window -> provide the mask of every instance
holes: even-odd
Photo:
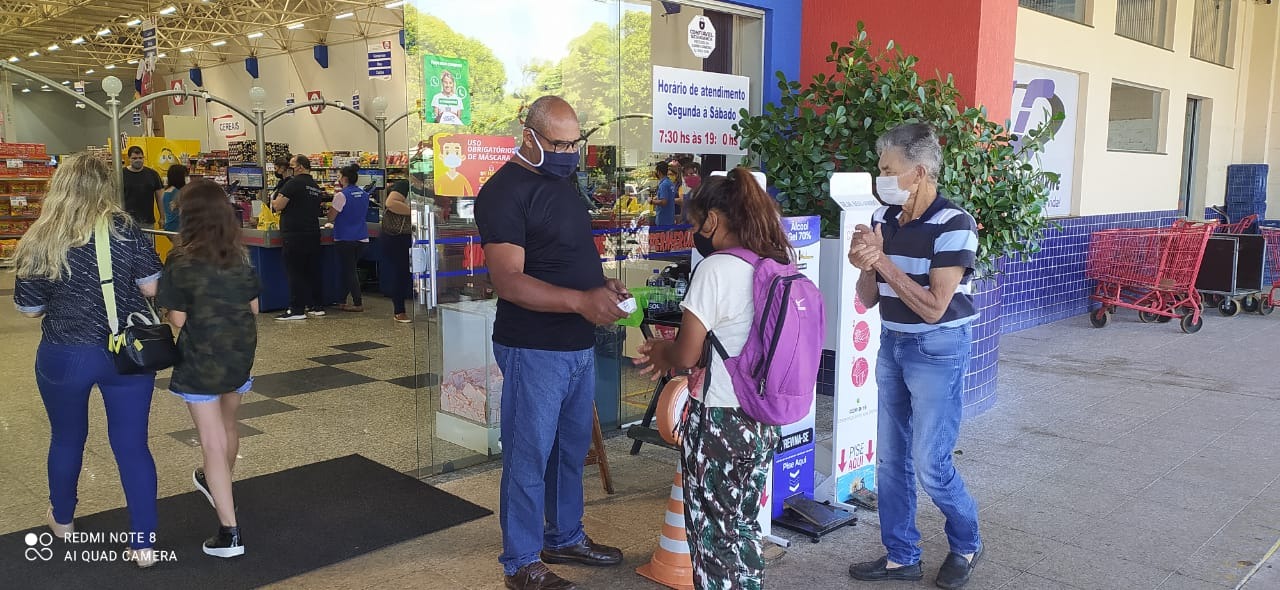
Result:
[[[1171,4],[1168,0],[1117,0],[1116,34],[1154,46],[1169,49],[1172,36],[1169,28],[1173,20],[1170,16]]]
[[[1112,83],[1109,119],[1108,150],[1150,153],[1161,153],[1163,149],[1163,116],[1166,91],[1116,81]]]
[[[1233,17],[1233,0],[1196,0],[1193,19],[1192,57],[1224,66],[1230,66],[1232,47],[1231,33]]]
[[[1084,24],[1086,23],[1086,16],[1087,0],[1019,0],[1019,6],[1025,8]]]

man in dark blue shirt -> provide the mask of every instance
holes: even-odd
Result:
[[[570,589],[573,584],[557,576],[543,564],[615,565],[622,562],[621,550],[592,542],[583,531],[583,463],[591,440],[594,417],[594,328],[626,317],[617,304],[630,296],[620,281],[605,279],[592,233],[591,219],[570,178],[577,168],[582,135],[575,111],[561,98],[548,96],[538,99],[529,107],[519,151],[479,191],[474,210],[492,282],[499,298],[493,330],[493,351],[504,377],[501,404],[502,477],[500,522],[503,534],[502,562],[507,589]]]
[[[885,206],[872,216],[873,229],[859,224],[848,259],[863,272],[857,283],[857,297],[869,307],[879,304],[883,327],[875,377],[879,388],[877,494],[885,558],[851,566],[850,576],[865,581],[922,579],[920,536],[915,520],[917,498],[913,483],[917,478],[946,518],[946,531],[950,549],[937,575],[936,585],[943,588],[964,587],[983,550],[978,527],[978,506],[951,462],[962,415],[962,391],[971,348],[971,323],[978,317],[970,294],[978,241],[974,218],[938,193],[937,180],[942,158],[941,146],[933,129],[925,124],[905,124],[890,130],[877,141],[880,171],[875,190]]]

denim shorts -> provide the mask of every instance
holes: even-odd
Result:
[[[206,403],[218,401],[222,394],[196,394],[186,393],[170,390],[170,392],[182,399],[188,403]],[[236,389],[234,393],[243,395],[251,389],[253,382],[253,377],[250,377],[242,386]]]

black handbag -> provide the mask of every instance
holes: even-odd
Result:
[[[140,374],[153,373],[173,366],[177,363],[179,355],[170,326],[161,322],[153,306],[148,302],[150,317],[140,312],[131,313],[123,330],[119,326],[110,253],[110,220],[103,219],[95,229],[95,246],[102,292],[111,334],[108,340],[108,350],[112,355],[117,372],[121,374]]]

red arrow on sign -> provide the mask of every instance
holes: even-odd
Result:
[[[840,471],[843,472],[846,464],[845,458],[846,454],[846,449],[841,448],[841,455],[840,460],[838,466]]]
[[[873,447],[873,440],[868,440],[868,449],[866,455],[867,461],[870,462],[874,456]]]
[[[767,488],[763,490],[762,489],[761,500],[760,504],[762,507],[768,505],[769,497],[769,491]]]

